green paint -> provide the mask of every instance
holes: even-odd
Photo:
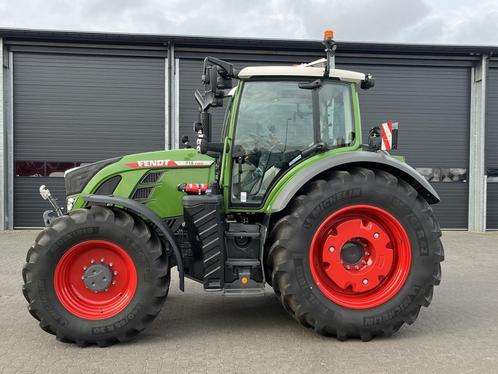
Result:
[[[182,183],[211,183],[214,179],[215,159],[198,153],[195,149],[180,149],[182,150],[159,151],[136,154],[126,156],[117,162],[107,166],[98,172],[89,182],[81,193],[75,196],[92,194],[104,182],[113,176],[120,175],[121,179],[113,195],[127,198],[131,197],[138,183],[150,169],[134,169],[127,165],[133,162],[145,160],[201,161],[213,161],[213,165],[206,167],[180,167],[154,170],[164,170],[164,173],[145,204],[163,218],[182,215],[183,211],[181,199],[184,194],[177,190],[177,186]],[[85,202],[79,197],[74,205],[73,209],[83,207]]]
[[[182,199],[183,194],[177,190],[177,186],[182,183],[211,183],[215,178],[216,164],[217,160],[206,155],[202,155],[194,149],[177,150],[149,152],[125,156],[121,160],[102,169],[91,179],[80,194],[73,196],[77,198],[73,208],[82,208],[85,203],[78,195],[93,194],[100,185],[113,176],[120,175],[121,179],[113,195],[130,198],[141,180],[150,169],[134,169],[127,164],[143,160],[203,161],[213,161],[212,165],[207,167],[183,167],[165,168],[162,177],[155,185],[153,192],[144,203],[162,218],[175,217],[183,214]],[[228,126],[224,141],[225,149],[230,151],[224,153],[220,163],[219,182],[223,189],[226,212],[251,212],[270,213],[274,202],[285,187],[293,182],[294,178],[304,170],[318,161],[341,153],[361,151],[361,125],[358,95],[358,89],[356,85],[351,85],[354,111],[353,111],[356,135],[354,144],[348,147],[336,148],[323,153],[312,156],[298,163],[277,180],[261,206],[256,208],[229,208],[229,201],[232,166],[231,151],[237,119],[237,114],[241,96],[244,88],[244,82],[241,81],[234,95],[227,104],[227,111],[230,107],[230,118],[228,118]]]

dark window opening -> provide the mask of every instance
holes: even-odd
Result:
[[[66,170],[79,166],[83,163],[81,162],[62,162],[40,161],[15,161],[15,175],[19,177],[63,177]]]
[[[415,168],[427,181],[432,182],[441,182],[445,183],[450,182],[467,182],[467,168]]]

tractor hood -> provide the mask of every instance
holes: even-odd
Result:
[[[65,174],[66,193],[68,201],[68,210],[85,206],[80,196],[93,194],[102,195],[110,195],[133,199],[145,204],[163,218],[182,214],[181,199],[183,195],[177,188],[180,183],[210,183],[214,178],[215,159],[199,153],[194,149],[180,149],[182,150],[158,151],[128,155],[123,157],[105,160],[68,170]]]

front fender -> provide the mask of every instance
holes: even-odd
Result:
[[[325,171],[344,167],[361,166],[386,170],[409,183],[420,193],[429,204],[435,204],[440,201],[440,197],[430,183],[419,173],[414,168],[382,151],[376,152],[359,151],[333,155],[319,160],[295,175],[283,188],[271,206],[271,213],[282,211],[297,192],[310,180]]]
[[[177,264],[180,279],[179,282],[180,290],[184,291],[184,271],[181,253],[177,244],[176,243],[173,232],[168,226],[164,224],[156,213],[146,206],[134,200],[126,198],[103,195],[84,195],[80,197],[86,202],[94,204],[107,205],[122,207],[132,212],[137,215],[144,217],[152,222],[161,232],[168,241],[173,251]]]

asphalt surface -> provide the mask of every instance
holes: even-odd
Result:
[[[345,372],[371,373],[376,372],[444,372],[448,373],[465,372],[498,372],[498,233],[474,234],[463,232],[444,232],[443,239],[446,255],[441,286],[436,288],[432,305],[423,309],[415,325],[403,327],[393,338],[378,338],[366,343],[356,340],[342,342],[319,336],[297,324],[286,313],[268,288],[265,296],[242,299],[227,298],[217,293],[205,293],[199,284],[187,281],[185,294],[178,290],[175,272],[170,294],[160,315],[144,332],[131,342],[106,348],[90,347],[84,348],[57,342],[53,336],[42,331],[28,312],[21,291],[21,270],[27,250],[36,235],[35,231],[0,232],[0,373],[94,373],[217,372],[247,373],[274,372],[296,373]]]

